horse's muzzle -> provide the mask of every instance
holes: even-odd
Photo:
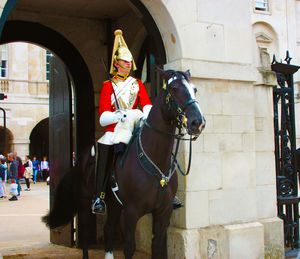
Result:
[[[206,123],[205,118],[203,118],[203,121],[200,126],[199,129],[200,134],[201,134],[205,127]]]
[[[205,126],[205,124],[206,122],[204,117],[200,118],[202,119],[196,119],[192,120],[189,124],[188,122],[188,133],[191,135],[200,135],[203,130],[204,130]]]

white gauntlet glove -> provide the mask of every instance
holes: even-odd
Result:
[[[120,109],[114,112],[107,111],[103,112],[101,116],[100,117],[99,121],[101,126],[103,127],[107,126],[111,124],[118,123],[119,121],[124,122],[126,119],[126,115],[127,111],[125,110],[120,110]]]
[[[143,118],[144,120],[147,119],[148,116],[152,107],[152,105],[145,105],[143,108],[143,114],[144,112]]]

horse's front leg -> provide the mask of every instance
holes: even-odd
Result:
[[[170,219],[172,212],[172,208],[165,210],[164,213],[153,213],[153,223],[152,230],[153,234],[152,245],[152,259],[167,259],[167,229],[169,225]]]
[[[134,253],[136,249],[135,235],[137,222],[139,218],[137,211],[135,208],[131,207],[132,208],[126,208],[124,212],[124,216],[125,236],[125,240],[124,251],[125,259],[132,259]]]

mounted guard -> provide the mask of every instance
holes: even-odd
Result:
[[[137,109],[138,105],[140,104],[142,108],[144,117],[146,118],[150,111],[152,104],[144,86],[141,81],[131,76],[130,75],[131,70],[136,70],[136,66],[132,55],[128,48],[120,30],[116,30],[112,56],[111,65],[109,73],[114,76],[111,79],[104,82],[100,96],[99,105],[99,122],[102,127],[106,127],[104,135],[98,140],[96,150],[96,195],[92,205],[92,212],[96,214],[104,214],[106,210],[105,195],[106,185],[110,177],[112,167],[114,152],[114,146],[119,143],[115,142],[116,138],[115,129],[117,123],[123,123],[127,118],[127,111]]]
[[[167,259],[167,231],[174,206],[173,201],[177,191],[178,183],[175,167],[184,175],[188,174],[190,168],[192,151],[191,147],[192,141],[197,139],[205,127],[205,119],[202,113],[196,97],[197,88],[192,84],[189,70],[185,72],[179,71],[158,69],[164,83],[162,88],[155,100],[153,107],[141,81],[129,75],[130,70],[135,67],[132,55],[125,44],[121,31],[117,30],[116,35],[111,71],[114,75],[110,81],[104,81],[99,103],[100,125],[107,126],[104,136],[100,138],[96,146],[96,164],[91,151],[91,146],[87,146],[86,152],[82,155],[77,165],[64,175],[57,188],[53,208],[42,220],[52,229],[64,225],[73,220],[74,216],[77,212],[80,225],[79,232],[82,242],[83,259],[88,259],[89,236],[95,231],[90,228],[90,223],[93,219],[92,213],[105,213],[106,209],[105,198],[106,184],[111,177],[112,168],[119,187],[118,195],[122,204],[114,197],[114,190],[109,191],[106,199],[108,214],[104,228],[105,258],[113,259],[113,240],[115,229],[123,211],[124,231],[124,254],[126,259],[131,259],[135,251],[135,233],[138,220],[144,215],[151,213],[153,218],[152,258],[160,258]],[[114,161],[115,148],[119,142],[128,142],[116,132],[120,125],[130,125],[131,113],[136,111],[139,103],[144,111],[139,113],[147,118],[139,129],[138,127],[126,150],[126,159],[123,160],[124,156],[116,156]],[[186,174],[182,171],[177,161],[178,142],[186,140],[190,142],[190,156]],[[94,179],[93,179],[96,167],[96,175],[97,195],[94,194]],[[86,182],[80,182],[81,177],[85,177]],[[93,198],[92,212],[90,206]],[[183,137],[189,134],[189,138]]]

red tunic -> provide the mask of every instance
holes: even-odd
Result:
[[[103,112],[108,111],[112,112],[116,111],[116,108],[114,103],[112,106],[111,98],[113,91],[112,82],[110,81],[105,81],[103,84],[102,90],[100,95],[99,106],[99,114],[101,118],[101,116]],[[152,105],[152,104],[146,91],[145,87],[141,81],[137,79],[135,80],[137,81],[139,86],[139,90],[134,104],[132,108],[133,109],[137,109],[137,108],[139,104],[143,107],[142,108],[146,105]],[[109,124],[105,130],[105,132],[109,131],[113,132],[116,125],[117,124],[111,124],[110,126]],[[130,86],[125,86],[128,87]]]

